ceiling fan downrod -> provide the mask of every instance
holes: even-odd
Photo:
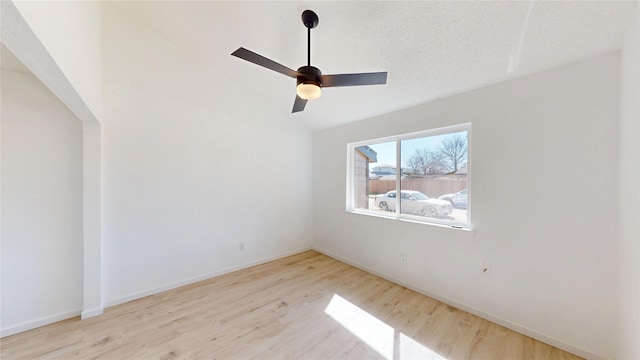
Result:
[[[308,28],[308,43],[307,56],[308,62],[307,66],[311,66],[310,63],[311,52],[310,50],[311,32],[311,28]]]

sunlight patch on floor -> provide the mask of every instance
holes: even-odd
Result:
[[[399,359],[411,359],[434,360],[446,360],[446,359],[430,349],[419,343],[410,337],[400,333],[399,340]]]
[[[329,304],[325,309],[325,313],[339,323],[349,331],[386,359],[393,360],[423,359],[436,360],[446,360],[446,359],[406,335],[399,333],[399,337],[395,338],[395,329],[338,295],[334,294]]]
[[[378,319],[336,294],[335,294],[325,310],[325,312],[349,331],[385,358],[388,359],[393,359],[394,333],[394,329]]]

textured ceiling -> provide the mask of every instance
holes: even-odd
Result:
[[[303,2],[125,1],[111,2],[149,28],[220,71],[221,77],[247,85],[246,91],[282,110],[282,115],[304,123],[315,130],[363,119],[505,80],[558,66],[619,49],[630,12],[637,2],[549,2],[527,1],[495,2]],[[231,56],[231,52],[241,46],[294,69],[306,64],[306,31],[299,18],[304,9],[313,9],[320,18],[319,26],[312,31],[312,63],[326,74],[383,71],[389,71],[387,86],[377,86],[325,89],[320,99],[309,102],[304,113],[290,114],[295,94],[295,80]],[[237,106],[251,106],[245,92],[238,95]],[[251,86],[256,83],[266,85],[262,87]]]

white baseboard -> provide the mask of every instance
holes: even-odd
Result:
[[[172,289],[236,271],[286,257],[306,251],[311,250],[310,246],[301,249],[290,251],[266,258],[260,259],[214,272],[181,281],[172,283],[159,287],[143,291],[106,302],[106,306],[83,310],[80,309],[37,319],[24,322],[6,328],[0,329],[0,337],[5,337],[71,318],[79,316],[84,319],[96,316],[103,314],[105,307],[108,307],[117,305]]]
[[[419,286],[405,282],[383,273],[330,252],[321,248],[313,246],[312,249],[326,255],[380,277],[437,300],[495,323],[522,334],[563,350],[587,359],[594,360],[610,360],[611,358],[579,347],[556,338],[539,332],[496,315],[439,295],[433,293]]]
[[[114,306],[166,291],[201,281],[233,272],[279,259],[306,251],[311,250],[311,247],[306,247],[301,249],[290,251],[266,258],[260,259],[239,265],[230,267],[217,271],[176,282],[170,283],[162,286],[149,289],[122,297],[115,299],[111,299],[105,302],[106,307]]]
[[[93,317],[97,316],[102,315],[104,311],[104,307],[100,306],[101,307],[97,307],[90,309],[83,310],[81,314],[81,318],[82,320]]]
[[[34,329],[40,327],[71,318],[79,316],[81,314],[81,310],[79,309],[58,314],[24,322],[6,328],[0,329],[0,337],[4,337],[16,334],[22,332]]]

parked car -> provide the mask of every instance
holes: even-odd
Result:
[[[401,193],[401,200],[400,204],[401,208],[401,213],[419,215],[430,217],[446,216],[452,212],[452,205],[447,201],[431,198],[418,191],[408,190],[403,190]],[[390,191],[385,194],[377,195],[374,200],[374,205],[382,210],[391,211],[395,211],[397,194],[396,191]]]
[[[449,202],[455,207],[459,207],[466,208],[467,206],[467,188],[456,193],[450,194],[446,194],[439,197],[439,199],[448,201]]]

